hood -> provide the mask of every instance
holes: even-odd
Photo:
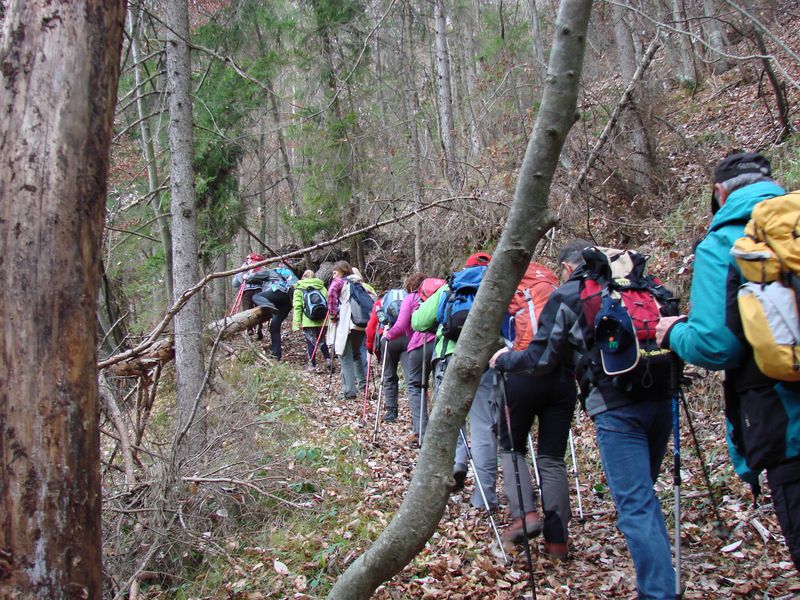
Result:
[[[301,289],[319,289],[325,286],[322,280],[317,278],[300,279],[294,286]]]
[[[708,230],[713,231],[735,222],[742,223],[749,220],[754,206],[759,202],[766,199],[785,194],[785,190],[773,182],[758,182],[739,189],[731,193],[724,204],[715,215]]]

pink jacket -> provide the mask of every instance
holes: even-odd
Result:
[[[435,343],[436,335],[432,332],[416,332],[411,326],[411,318],[412,314],[419,306],[419,292],[411,292],[403,299],[397,319],[395,323],[386,334],[386,338],[390,340],[398,338],[403,336],[407,336],[409,340],[407,347],[408,352],[418,348],[422,347],[424,343]]]

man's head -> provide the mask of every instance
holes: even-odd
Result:
[[[725,157],[716,167],[714,172],[711,202],[711,210],[714,215],[724,203],[732,192],[745,186],[762,181],[771,181],[771,164],[761,153],[735,152]]]
[[[473,254],[468,257],[465,263],[465,267],[482,266],[488,265],[491,260],[491,255],[487,253],[483,252],[478,252]]]
[[[557,259],[559,271],[559,275],[562,282],[568,280],[574,270],[585,262],[582,253],[584,249],[594,245],[593,243],[583,239],[575,239],[562,246]]]

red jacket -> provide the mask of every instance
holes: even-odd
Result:
[[[377,332],[380,325],[376,312],[381,307],[382,298],[379,297],[374,303],[366,329],[365,336],[366,334],[366,345],[367,349],[370,353],[377,354],[374,345],[376,332]]]

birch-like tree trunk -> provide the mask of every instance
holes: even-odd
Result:
[[[437,73],[437,86],[440,136],[445,160],[444,171],[450,187],[454,192],[460,189],[462,182],[461,170],[457,160],[455,146],[455,131],[452,101],[452,84],[450,70],[450,57],[447,44],[446,29],[446,18],[443,4],[443,0],[434,0],[435,50]]]
[[[4,164],[0,170],[0,415],[0,593],[4,598],[101,598],[101,497],[96,338],[96,315],[109,160],[125,10],[124,0],[89,0],[53,3],[13,0],[6,2],[0,38],[0,61],[2,65],[0,144]]]
[[[157,221],[165,260],[164,273],[167,294],[163,307],[169,306],[174,296],[172,275],[173,265],[172,242],[168,216],[161,211],[161,200],[162,194],[158,190],[160,186],[154,141],[148,115],[148,108],[145,101],[145,83],[143,77],[141,59],[139,48],[139,40],[143,8],[141,4],[135,13],[133,8],[129,7],[127,19],[135,84],[136,105],[140,131],[140,145],[146,165],[148,185],[148,191],[151,196],[150,203]]]
[[[456,437],[468,411],[481,374],[496,346],[502,318],[512,294],[528,263],[533,248],[554,221],[548,210],[547,200],[552,179],[565,138],[576,117],[577,99],[588,23],[592,0],[561,0],[541,106],[520,172],[514,200],[498,247],[480,288],[435,403],[428,430],[407,494],[394,518],[369,549],[356,560],[339,578],[329,595],[330,599],[368,599],[380,584],[400,571],[424,547],[440,520],[447,502]]]
[[[189,46],[189,28],[187,0],[166,0],[164,4],[167,75],[167,97],[169,113],[170,183],[174,265],[173,274],[174,300],[199,280],[197,230],[197,210],[194,186],[191,81],[191,64]],[[180,457],[187,457],[204,445],[206,424],[204,403],[196,401],[202,384],[204,372],[201,308],[200,296],[194,296],[174,318],[175,356],[177,383],[176,420]]]

